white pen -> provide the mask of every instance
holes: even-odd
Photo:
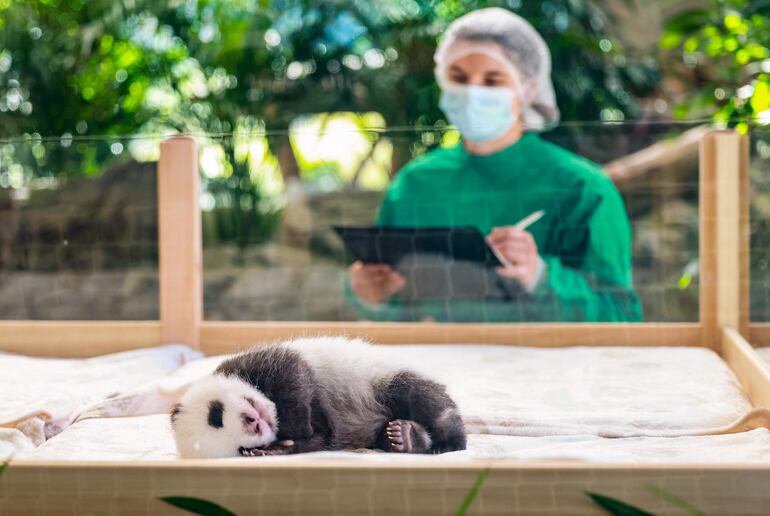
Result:
[[[540,219],[545,215],[545,210],[539,210],[532,213],[515,224],[514,227],[517,229],[523,230],[536,222]]]
[[[539,220],[545,215],[545,210],[539,210],[532,213],[513,225],[514,228],[521,230],[525,229]],[[514,267],[495,247],[491,246],[490,247],[496,257],[506,268]]]

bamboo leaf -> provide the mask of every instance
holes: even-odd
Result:
[[[587,495],[597,504],[604,509],[610,514],[614,516],[653,516],[652,513],[643,510],[607,496],[591,492],[586,492]]]
[[[219,505],[209,501],[197,498],[189,497],[164,497],[159,499],[168,504],[195,514],[206,516],[235,516],[235,514]]]
[[[658,497],[685,510],[690,516],[706,516],[708,515],[680,497],[658,486],[650,486],[649,490]]]
[[[481,471],[476,480],[474,484],[467,494],[460,507],[455,514],[458,516],[464,516],[467,512],[470,506],[476,497],[481,487],[489,473],[489,468],[488,468]]]

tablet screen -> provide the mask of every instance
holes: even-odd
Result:
[[[365,226],[334,226],[334,230],[340,235],[351,258],[367,264],[388,264],[406,278],[406,285],[399,293],[399,297],[405,301],[429,298],[447,300],[454,299],[485,300],[511,296],[520,289],[509,281],[505,281],[493,270],[502,264],[489,247],[480,231],[474,227],[442,227],[418,228]]]
[[[496,267],[502,265],[487,244],[481,232],[476,227],[439,227],[419,228],[376,226],[334,226],[333,228],[341,237],[347,251],[353,259],[369,264],[382,263],[397,267],[407,258],[418,256],[442,257],[459,262],[470,262],[489,267]]]

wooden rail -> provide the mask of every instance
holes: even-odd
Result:
[[[0,321],[0,350],[34,356],[45,356],[66,358],[89,357],[158,345],[160,341],[160,322],[154,321]]]

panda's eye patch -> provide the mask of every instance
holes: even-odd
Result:
[[[216,428],[223,428],[223,419],[224,405],[221,401],[217,400],[213,400],[209,403],[208,422],[209,426]]]

